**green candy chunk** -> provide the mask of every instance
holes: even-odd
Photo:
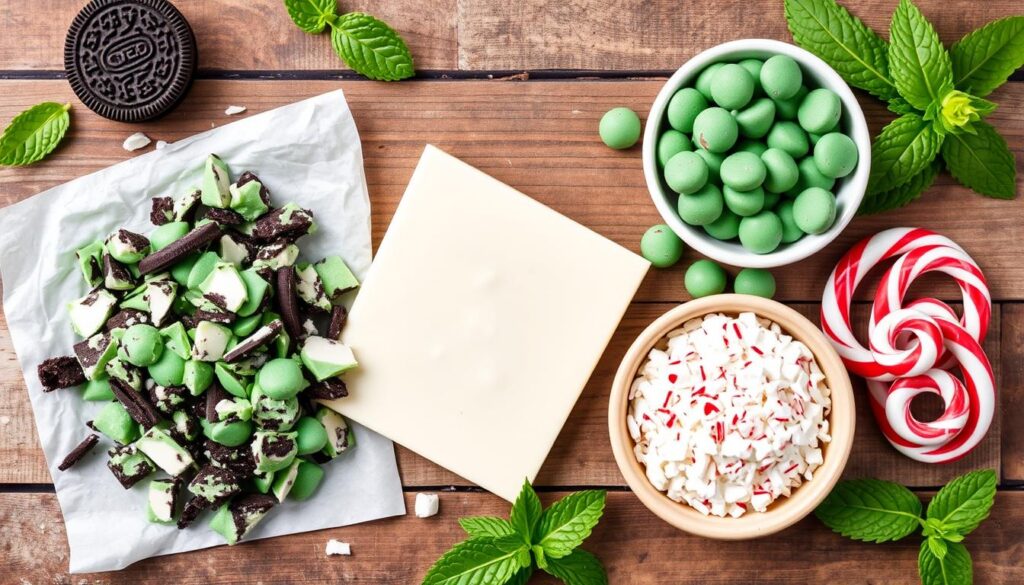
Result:
[[[334,458],[355,446],[355,435],[343,416],[325,406],[321,406],[316,412],[315,417],[324,427],[328,437],[323,453],[330,458]]]
[[[74,345],[74,352],[87,380],[93,380],[105,376],[105,366],[112,359],[117,358],[120,341],[120,336],[105,332],[100,332],[85,340]]]
[[[263,430],[284,432],[291,430],[302,415],[302,410],[299,404],[297,397],[293,397],[281,400],[270,398],[257,389],[259,385],[254,385],[252,401],[253,407],[252,418],[257,427]]]
[[[693,263],[687,270],[684,276],[684,284],[687,291],[692,297],[697,298],[718,294],[724,292],[727,278],[725,270],[718,264],[710,260],[702,259]]]
[[[187,221],[191,213],[201,201],[201,191],[193,187],[191,190],[175,198],[172,205],[172,211],[170,219],[174,221]]]
[[[301,460],[295,459],[290,463],[288,467],[275,473],[274,479],[271,490],[274,496],[279,502],[283,502],[293,488],[298,472]]]
[[[238,318],[231,326],[232,331],[235,336],[242,338],[247,337],[253,333],[260,325],[262,316],[257,314],[252,316]]]
[[[180,321],[174,323],[160,330],[160,334],[166,341],[166,348],[185,360],[190,358],[192,349],[191,342],[183,325]]]
[[[316,336],[310,336],[305,341],[300,353],[301,361],[314,376],[318,382],[341,374],[357,367],[358,363],[351,349],[347,346],[335,340]],[[277,398],[262,381],[262,370],[261,372],[261,386],[273,397]]]
[[[610,110],[603,115],[599,124],[599,134],[603,142],[609,147],[615,149],[626,149],[635,145],[641,134],[641,123],[637,114],[629,108],[623,107],[618,107]]]
[[[799,106],[802,102],[803,98],[807,95],[808,91],[806,87],[801,86],[796,95],[788,99],[773,99],[776,106],[776,118],[779,120],[796,120]]]
[[[85,281],[89,287],[97,287],[103,280],[102,256],[104,248],[102,241],[96,241],[81,248],[76,251],[76,258],[81,272]]]
[[[763,142],[749,139],[739,141],[734,147],[734,152],[741,152],[754,154],[756,156],[760,157],[768,148]]]
[[[251,269],[240,271],[240,276],[246,288],[246,302],[239,307],[237,314],[242,317],[250,316],[256,313],[269,289],[269,283],[261,277],[258,273]]]
[[[105,243],[105,248],[107,252],[111,257],[119,262],[126,264],[135,264],[148,255],[151,249],[149,240],[145,237],[139,234],[123,229],[119,229],[108,237]]]
[[[142,376],[138,368],[126,363],[118,357],[110,360],[106,365],[104,369],[106,374],[111,378],[115,378],[120,380],[132,388],[138,391],[142,388]]]
[[[761,92],[760,81],[760,72],[763,66],[763,61],[759,59],[751,58],[739,61],[738,65],[744,68],[750,75],[755,82],[755,89],[754,96]]]
[[[250,494],[237,497],[222,505],[211,519],[210,528],[221,535],[229,545],[233,545],[242,539],[262,520],[275,504],[275,500],[268,495],[256,494]]]
[[[788,192],[794,197],[807,188],[815,187],[827,190],[831,190],[835,184],[835,179],[823,175],[812,157],[808,157],[801,160],[797,163],[799,173],[799,177],[797,182],[793,189]]]
[[[294,427],[297,434],[298,455],[309,455],[322,450],[327,443],[328,439],[327,433],[322,423],[315,418],[308,416],[304,416],[299,419]]]
[[[222,359],[232,335],[231,329],[223,325],[208,321],[200,321],[197,325],[193,344],[192,359],[209,362],[216,362]]]
[[[221,258],[213,251],[208,251],[201,254],[195,262],[189,274],[186,285],[190,289],[198,289],[200,285],[204,282],[217,265],[221,262]]]
[[[195,418],[190,414],[183,410],[175,410],[171,415],[171,427],[176,433],[190,442],[197,438],[200,429]]]
[[[262,367],[257,375],[257,382],[265,394],[271,398],[278,400],[282,400],[294,397],[299,392],[307,385],[300,366],[295,360],[287,358],[278,358],[269,361]]]
[[[803,80],[802,71],[798,63],[790,57],[783,55],[775,55],[765,61],[760,71],[760,83],[767,95],[773,99],[780,100],[786,100],[795,97],[802,86]]]
[[[297,454],[296,433],[285,433],[270,431],[258,431],[254,434],[251,447],[256,465],[256,472],[276,472],[289,466],[295,458]]]
[[[261,193],[263,186],[259,181],[251,180],[240,185],[236,184],[232,184],[229,188],[230,200],[230,208],[237,212],[247,221],[253,221],[268,211],[268,207],[264,202]]]
[[[209,504],[213,504],[224,501],[236,494],[242,489],[237,476],[229,470],[212,464],[202,467],[188,485],[188,490],[196,497]]]
[[[138,288],[127,296],[119,304],[120,308],[125,309],[133,309],[145,312],[149,312],[150,308],[145,292],[148,287],[148,284],[143,284]]]
[[[222,302],[217,304],[230,312],[236,312],[247,300],[247,288],[236,267],[231,262],[218,262],[203,282],[199,285],[199,289],[208,297],[216,295]]]
[[[781,198],[780,194],[776,193],[764,192],[764,203],[763,208],[767,210],[773,210],[776,206]]]
[[[793,213],[796,224],[806,234],[820,234],[826,232],[833,225],[836,215],[836,203],[835,196],[830,192],[822,188],[811,187],[800,193],[794,201]]]
[[[708,107],[707,99],[701,92],[693,88],[684,88],[677,91],[670,100],[667,106],[666,115],[669,125],[675,130],[681,133],[687,134],[692,132],[695,119],[699,113]]]
[[[215,154],[210,154],[204,165],[201,193],[201,203],[209,207],[220,208],[227,208],[231,202],[229,170],[226,164]]]
[[[261,494],[266,494],[270,492],[273,482],[275,474],[271,472],[265,473],[255,473],[251,480],[253,488]]]
[[[814,163],[823,176],[835,179],[849,175],[857,165],[858,159],[858,151],[855,143],[846,135],[835,132],[823,135],[815,145],[813,157]]]
[[[115,260],[108,254],[104,254],[103,258],[104,266],[104,277],[103,286],[108,289],[114,291],[128,291],[134,289],[136,285],[136,281],[131,272],[127,266]]]
[[[725,158],[723,154],[711,152],[701,148],[698,148],[694,151],[707,163],[709,171],[709,182],[716,183],[720,183],[720,171],[721,165]]]
[[[127,444],[114,447],[108,451],[109,459],[107,465],[124,488],[128,489],[157,470],[152,461],[133,444]]]
[[[114,400],[115,397],[111,389],[108,376],[104,373],[96,379],[89,380],[84,388],[82,396],[83,400],[90,401],[95,401],[99,402],[104,401]]]
[[[723,184],[738,191],[749,191],[758,187],[763,183],[766,175],[765,165],[759,156],[750,152],[737,152],[726,157],[722,164],[720,171]]]
[[[149,366],[157,362],[163,353],[164,341],[157,329],[151,325],[145,324],[135,324],[126,329],[121,339],[118,353],[118,357],[136,366],[144,367]]]
[[[749,103],[754,93],[755,80],[745,68],[737,64],[725,64],[714,73],[711,80],[710,90],[714,101],[720,107],[732,110],[741,108]]]
[[[709,174],[709,170],[703,158],[693,152],[683,151],[672,157],[665,166],[664,171],[665,180],[669,187],[678,193],[685,194],[693,193],[699,190],[706,184]]]
[[[214,371],[217,378],[223,388],[229,393],[237,397],[243,398],[247,398],[247,384],[244,378],[235,374],[235,373],[225,366],[224,362],[217,362],[214,366]]]
[[[313,265],[320,278],[326,295],[333,301],[337,301],[341,295],[358,287],[360,283],[341,257],[337,256],[329,256]]]
[[[725,63],[714,63],[705,68],[698,76],[694,84],[695,88],[702,96],[708,100],[712,100],[712,94],[711,89],[713,78],[718,70],[725,66]]]
[[[184,380],[185,365],[186,361],[173,351],[163,351],[158,361],[152,364],[148,368],[149,376],[158,384],[162,386],[179,386],[183,384]]]
[[[681,152],[692,150],[692,144],[688,137],[683,133],[673,129],[666,130],[659,138],[657,145],[657,158],[660,166],[663,168],[672,157]]]
[[[297,472],[293,480],[293,484],[287,496],[294,500],[300,501],[304,501],[310,498],[319,486],[324,476],[324,471],[320,466],[310,461],[301,460],[297,460]]]
[[[784,150],[773,148],[765,151],[761,156],[766,172],[763,188],[770,193],[783,193],[793,188],[799,179],[799,169],[794,159]]]
[[[767,98],[760,98],[735,115],[736,122],[740,133],[749,138],[762,138],[767,134],[775,120],[776,107],[774,102]]]
[[[770,253],[778,247],[782,238],[782,226],[781,221],[775,213],[765,210],[755,215],[743,218],[740,223],[739,236],[740,242],[747,250],[760,254]]]
[[[807,135],[799,125],[791,121],[779,121],[774,124],[767,137],[767,144],[769,148],[777,148],[782,150],[795,159],[802,157],[808,153],[810,147]]]
[[[301,264],[296,267],[295,275],[296,277],[296,292],[300,299],[307,304],[326,312],[332,311],[332,303],[325,294],[322,282],[313,266],[308,264]]]
[[[223,234],[219,240],[218,245],[219,255],[224,261],[232,263],[239,269],[250,259],[250,250],[232,234]]]
[[[147,506],[147,517],[150,522],[161,524],[173,524],[175,520],[177,497],[178,483],[172,480],[152,480],[148,485]]]
[[[272,270],[276,270],[286,266],[292,266],[298,258],[299,252],[298,246],[294,244],[273,244],[264,247],[260,256],[253,262],[252,267],[255,271],[262,268],[268,268]]]
[[[737,191],[727,185],[723,187],[723,196],[726,207],[738,216],[743,217],[751,216],[761,211],[765,206],[765,197],[763,189],[760,187],[747,191]]]
[[[181,446],[168,434],[155,425],[148,429],[135,443],[136,447],[147,456],[161,469],[172,476],[179,476],[194,465],[194,461],[189,451]]]
[[[711,236],[719,240],[727,241],[737,237],[738,233],[740,218],[739,216],[727,208],[723,212],[719,218],[713,222],[703,226],[705,231]]]
[[[794,204],[793,200],[786,200],[779,205],[776,212],[782,222],[783,232],[782,243],[792,243],[802,238],[805,234],[796,223],[793,210]]]
[[[734,289],[736,293],[758,296],[771,299],[774,295],[776,290],[776,282],[774,276],[767,270],[752,268],[743,268],[736,276],[734,280]]]
[[[678,214],[683,221],[691,225],[706,225],[716,220],[721,216],[724,205],[723,197],[720,188],[708,182],[701,190],[689,195],[680,195],[677,205]]]
[[[90,337],[102,329],[117,302],[117,298],[107,290],[97,289],[84,296],[71,302],[67,305],[73,330],[80,336],[86,338]]]
[[[684,249],[682,240],[666,224],[658,224],[648,229],[643,236],[640,243],[641,254],[657,268],[666,268],[672,266],[681,258]]]
[[[92,422],[94,428],[118,443],[127,444],[134,442],[139,436],[139,428],[120,402],[109,402],[97,413]]]
[[[222,400],[215,405],[215,410],[220,420],[239,420],[243,421],[252,420],[253,414],[253,406],[249,400],[245,398],[237,398],[233,400],[226,399]]]
[[[200,419],[200,423],[203,429],[204,436],[220,444],[230,447],[236,447],[247,442],[252,435],[254,429],[252,421],[235,420],[231,421],[220,421],[212,424],[204,419]]]
[[[184,236],[191,230],[188,222],[178,222],[171,222],[157,227],[150,233],[149,238],[152,251],[156,252]]]
[[[191,359],[185,362],[183,369],[183,383],[193,396],[199,396],[210,386],[213,380],[214,376],[213,366],[209,363]]]
[[[823,134],[836,126],[841,116],[842,109],[841,100],[837,94],[828,89],[819,88],[811,91],[804,97],[797,111],[797,119],[801,127],[809,133]]]
[[[697,117],[694,123],[693,140],[699,147],[712,152],[723,153],[731,148],[736,142],[738,135],[738,127],[737,123],[728,110],[718,107],[711,107],[701,112]]]

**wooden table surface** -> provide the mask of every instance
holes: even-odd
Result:
[[[0,121],[5,124],[20,110],[43,100],[72,102],[72,127],[62,147],[46,161],[26,169],[0,169],[0,205],[8,205],[53,186],[135,156],[120,147],[126,135],[142,130],[155,140],[174,141],[233,120],[223,114],[229,104],[245,105],[247,116],[338,88],[345,90],[362,138],[373,215],[374,243],[379,243],[425,143],[432,143],[634,251],[645,228],[660,221],[642,179],[639,147],[621,153],[602,146],[596,134],[598,118],[611,107],[626,105],[645,115],[665,76],[700,49],[744,36],[789,40],[779,0],[695,2],[659,0],[410,0],[341,2],[345,10],[367,9],[391,23],[410,42],[419,78],[391,85],[366,81],[343,69],[327,38],[307,36],[291,24],[280,0],[174,0],[195,29],[200,49],[200,76],[183,105],[160,121],[132,126],[96,117],[76,100],[61,71],[65,29],[85,0],[0,0]],[[0,317],[0,462],[0,583],[368,583],[416,584],[435,558],[460,538],[458,516],[507,513],[506,503],[401,447],[397,451],[408,502],[420,491],[441,491],[441,514],[425,521],[411,516],[143,561],[121,572],[81,576],[67,575],[67,544],[58,506],[39,445],[25,387],[4,321]],[[774,537],[749,542],[720,543],[683,534],[658,521],[628,492],[612,458],[604,416],[612,374],[630,341],[656,316],[687,298],[680,268],[650,271],[536,481],[546,503],[572,490],[596,486],[609,490],[608,512],[585,546],[603,559],[612,583],[916,583],[918,537],[887,545],[860,544],[841,538],[811,518]],[[996,304],[986,345],[999,381],[996,417],[985,441],[968,457],[951,465],[920,465],[896,453],[883,440],[866,407],[863,385],[858,385],[858,432],[846,478],[873,476],[908,484],[924,497],[957,474],[984,467],[997,469],[1001,484],[992,517],[967,539],[978,583],[1024,583],[1024,335],[1024,269],[1017,251],[1024,238],[1024,198],[1009,202],[984,199],[942,176],[920,201],[903,210],[855,220],[835,243],[811,259],[776,271],[780,298],[815,319],[823,284],[836,259],[856,240],[889,226],[919,226],[937,230],[962,244],[986,271]],[[947,44],[993,18],[1021,12],[1020,0],[917,0]],[[1024,158],[1024,77],[1020,72],[990,98],[1001,105],[989,120],[1003,133],[1019,162]],[[847,0],[843,3],[877,30],[885,29],[896,0]],[[926,279],[913,289],[955,302],[958,292],[948,281]],[[890,119],[878,102],[860,94],[874,132]],[[330,537],[353,543],[353,556],[325,558],[322,547]],[[856,306],[863,322],[867,304]]]

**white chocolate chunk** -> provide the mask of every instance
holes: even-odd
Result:
[[[244,282],[238,272],[237,268],[231,262],[219,262],[199,287],[202,292],[208,295],[218,295],[223,302],[223,308],[231,312],[236,312],[248,299],[248,293]]]
[[[124,150],[133,151],[143,148],[149,144],[150,144],[151,140],[148,136],[141,132],[136,132],[125,139],[122,146]]]
[[[192,353],[193,358],[200,361],[215,362],[222,359],[231,336],[231,330],[219,324],[208,321],[201,321],[197,324]]]
[[[330,539],[327,543],[325,549],[325,554],[328,556],[332,556],[343,555],[347,556],[351,555],[351,547],[349,543],[341,542],[335,539]]]
[[[248,109],[244,106],[230,105],[225,109],[225,115],[230,116],[240,114],[246,111]]]
[[[68,308],[72,325],[76,333],[83,337],[90,337],[102,328],[110,315],[117,300],[111,293],[105,290],[99,289],[84,296],[68,304]]]
[[[427,518],[436,515],[439,509],[439,496],[436,494],[418,493],[415,502],[415,515],[419,518]]]
[[[173,439],[157,427],[151,427],[135,444],[138,450],[146,455],[160,468],[172,476],[177,476],[193,465],[194,461],[190,454]]]

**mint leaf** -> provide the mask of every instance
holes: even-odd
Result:
[[[494,517],[468,517],[459,519],[459,524],[470,537],[497,537],[513,535],[515,531],[510,522],[502,518]]]
[[[877,34],[833,0],[784,0],[784,11],[789,29],[796,43],[825,61],[850,85],[863,89],[883,100],[889,100],[897,96],[896,87],[890,77],[886,43]]]
[[[608,579],[605,570],[599,560],[593,554],[581,549],[577,549],[565,557],[549,559],[545,571],[551,575],[559,579],[566,585],[608,585]]]
[[[939,102],[952,87],[952,68],[949,55],[939,39],[933,26],[910,0],[901,0],[892,17],[888,57],[891,75],[900,94],[915,108],[924,111],[932,104]]]
[[[868,192],[870,194],[882,193],[907,182],[927,167],[937,155],[942,143],[942,138],[934,129],[933,125],[916,114],[905,114],[885,127],[875,140],[872,149],[872,164]]]
[[[524,540],[527,545],[532,544],[534,531],[543,513],[541,501],[527,479],[511,509],[509,521],[514,529]]]
[[[386,24],[370,15],[363,13],[354,12],[343,15],[333,23],[332,34],[332,45],[341,58],[356,72],[373,80],[394,81],[410,77],[414,74],[412,55],[407,46],[397,33]]]
[[[294,23],[305,32],[312,34],[320,34],[324,29],[326,24],[336,17],[337,0],[284,0],[285,7]]]
[[[598,522],[603,512],[606,500],[606,492],[599,490],[588,490],[571,494],[552,505],[544,512],[538,528],[537,544],[542,548],[550,563],[551,559],[566,557],[589,536],[593,528]]]
[[[1002,199],[1013,199],[1016,193],[1016,172],[1015,159],[1003,137],[990,125],[982,121],[977,121],[969,127],[974,131],[948,135],[942,145],[942,156],[951,174],[962,184],[981,194]]]
[[[521,569],[529,565],[529,551],[517,536],[505,536],[494,538],[474,538],[457,544],[437,561],[428,571],[424,578],[422,585],[503,585]],[[526,556],[526,563],[522,564],[524,552]]]
[[[932,163],[904,184],[882,192],[866,194],[858,211],[859,215],[866,215],[878,213],[902,207],[919,198],[922,193],[931,186],[942,167],[940,159],[934,159]]]
[[[888,110],[898,115],[902,115],[910,113],[917,113],[919,112],[905,100],[901,97],[897,96],[890,100],[887,105]]]
[[[966,474],[951,481],[940,490],[928,505],[927,516],[928,520],[937,519],[942,523],[944,531],[954,531],[962,535],[968,534],[987,518],[995,497],[997,480],[995,470],[985,469]]]
[[[946,543],[946,555],[941,559],[932,552],[929,541],[925,540],[921,544],[919,554],[919,572],[922,585],[970,585],[973,581],[973,573],[970,555],[966,548],[961,543]]]
[[[926,540],[929,550],[935,557],[941,561],[946,556],[948,549],[948,545],[941,537],[933,536],[929,536]]]
[[[532,563],[531,565],[521,569],[508,581],[506,585],[526,585],[532,576],[534,571]]]
[[[877,543],[898,540],[914,532],[920,525],[921,502],[910,490],[898,484],[874,479],[840,481],[815,511],[815,515],[832,530],[852,539]]]
[[[987,95],[1003,84],[1014,71],[1024,65],[1024,16],[1013,16],[994,21],[970,33],[952,46],[950,50],[953,73],[953,81],[957,88],[979,97]]]
[[[70,124],[69,110],[71,105],[52,102],[42,102],[18,114],[5,129],[0,139],[0,165],[11,166],[20,166],[35,163],[53,151],[63,138]]]

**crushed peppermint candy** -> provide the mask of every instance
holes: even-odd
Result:
[[[810,481],[823,460],[821,445],[830,441],[828,416],[831,406],[830,389],[809,347],[784,333],[779,325],[747,311],[735,317],[714,313],[687,322],[667,335],[667,342],[653,348],[630,388],[627,427],[635,443],[634,455],[646,469],[646,476],[653,486],[673,500],[686,503],[706,515],[738,517],[749,511],[764,512],[778,497],[788,496],[805,481]]]

